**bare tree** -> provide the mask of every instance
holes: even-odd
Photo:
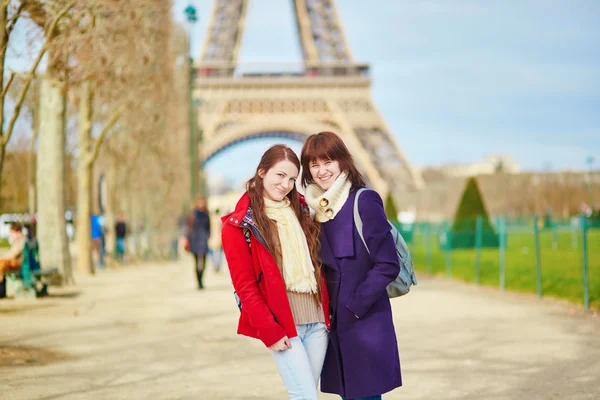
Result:
[[[68,55],[74,60],[70,73],[70,82],[79,95],[79,138],[77,230],[78,234],[78,265],[80,270],[94,271],[91,258],[90,219],[92,208],[92,171],[104,140],[123,114],[128,116],[127,120],[120,121],[119,125],[129,126],[142,124],[158,120],[147,112],[150,101],[154,101],[154,113],[158,112],[159,96],[164,94],[161,72],[167,55],[158,49],[161,35],[169,27],[168,23],[156,24],[156,17],[169,13],[170,1],[158,0],[100,2],[96,0],[82,1],[86,5],[84,17],[85,26],[80,27],[80,34],[68,43]],[[139,118],[136,122],[132,117]]]
[[[182,109],[181,105],[172,103],[174,53],[169,41],[172,37],[169,15],[171,0],[128,0],[28,1],[22,0],[18,11],[43,29],[45,41],[41,47],[47,56],[47,68],[41,79],[39,108],[30,110],[38,113],[41,129],[33,129],[31,146],[35,146],[35,132],[39,131],[36,182],[38,195],[39,235],[43,266],[60,265],[68,283],[72,278],[64,222],[65,200],[65,117],[67,106],[65,94],[69,94],[70,104],[78,108],[78,135],[76,152],[78,169],[78,243],[80,267],[91,272],[89,218],[92,208],[92,172],[104,141],[110,138],[103,166],[110,166],[112,178],[109,186],[118,197],[126,198],[132,209],[132,217],[157,227],[161,215],[153,210],[161,209],[161,202],[172,199],[178,176],[185,168],[181,168],[181,143],[174,147],[168,139],[174,137],[172,129],[180,130],[170,118],[175,108]],[[29,77],[34,78],[34,73],[23,75],[24,88]],[[122,207],[123,201],[113,202],[113,210]]]
[[[111,137],[102,152],[99,167],[107,171],[110,203],[111,210],[125,210],[131,226],[138,228],[143,226],[145,231],[151,235],[150,241],[163,241],[172,240],[173,229],[165,229],[165,221],[174,221],[173,216],[180,212],[183,202],[188,200],[188,185],[186,162],[182,154],[186,154],[185,139],[187,116],[185,104],[187,104],[187,81],[180,68],[185,67],[181,62],[186,54],[185,42],[181,36],[181,31],[164,24],[153,43],[154,51],[163,55],[154,66],[154,73],[145,79],[145,84],[140,88],[144,94],[138,97],[135,108],[128,111],[119,122],[119,133]]]
[[[48,23],[43,43],[40,47],[34,60],[28,72],[23,74],[10,70],[6,83],[4,82],[6,70],[6,56],[11,37],[19,20],[25,18],[34,19],[39,22],[41,17],[39,10],[39,2],[26,0],[17,1],[5,0],[0,3],[0,89],[0,183],[3,169],[6,148],[14,131],[16,122],[20,115],[26,95],[35,76],[36,71],[48,49],[60,20],[69,12],[75,1],[68,2],[47,20],[44,17],[44,24]],[[21,74],[23,83],[14,101],[9,121],[5,128],[5,110],[6,98],[13,82]]]
[[[79,23],[81,18],[80,11],[76,6],[80,3],[75,1],[57,0],[41,2],[28,1],[30,17],[43,29],[47,38],[52,38],[46,43],[48,56],[45,74],[42,78],[40,90],[40,126],[38,142],[39,149],[37,159],[36,183],[37,201],[37,212],[39,220],[37,233],[40,246],[40,259],[42,265],[46,267],[56,266],[60,268],[66,284],[74,283],[71,260],[66,232],[65,183],[65,151],[66,137],[65,132],[67,107],[65,93],[66,93],[69,61],[68,56],[63,50],[73,32],[73,26]],[[58,21],[50,24],[49,21]]]
[[[21,171],[25,171],[28,195],[28,201],[27,210],[30,215],[34,215],[36,210],[35,197],[35,174],[36,148],[37,136],[39,128],[39,95],[40,83],[39,79],[35,79],[30,82],[30,87],[23,101],[23,110],[20,119],[24,120],[28,123],[30,130],[25,136],[28,138],[28,150],[27,163]],[[20,95],[24,84],[27,78],[21,77],[17,77],[9,89],[7,95],[14,102]],[[8,188],[4,188],[5,193]],[[5,157],[9,156],[6,153]],[[24,175],[20,174],[21,178]]]

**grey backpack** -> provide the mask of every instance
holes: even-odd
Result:
[[[388,221],[395,244],[400,266],[400,271],[396,279],[387,286],[388,297],[393,298],[405,295],[409,292],[412,285],[417,285],[417,280],[414,271],[414,266],[405,241],[401,235],[391,222]],[[363,223],[358,210],[358,201],[360,194],[367,188],[360,188],[356,194],[354,202],[354,222],[360,237],[368,253],[370,253],[362,231]]]

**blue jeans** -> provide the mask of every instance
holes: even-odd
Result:
[[[374,396],[364,397],[353,399],[347,399],[343,397],[341,398],[344,400],[382,400],[382,396],[381,395],[378,395]]]
[[[117,238],[116,240],[115,253],[115,258],[118,260],[122,260],[125,252],[125,239],[123,238]]]
[[[324,323],[312,323],[314,324],[296,325],[298,336],[290,339],[291,344],[291,348],[280,352],[270,350],[276,365],[287,391],[290,400],[318,400],[317,387],[323,365],[328,343],[328,332]]]

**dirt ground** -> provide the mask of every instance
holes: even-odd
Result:
[[[78,274],[76,288],[52,289],[53,296],[43,299],[0,300],[0,399],[103,399],[286,399],[285,390],[268,352],[259,341],[235,335],[238,313],[227,271],[208,273],[205,292],[196,291],[191,261],[186,258],[180,262],[126,267],[99,272],[94,278]],[[534,296],[506,293],[444,280],[420,278],[419,285],[406,297],[392,300],[401,358],[404,386],[386,395],[383,399],[541,399],[600,399],[600,318],[577,307],[549,300],[539,302]],[[323,394],[320,399],[335,399],[339,397]]]

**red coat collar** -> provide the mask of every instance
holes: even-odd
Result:
[[[231,224],[235,226],[239,226],[242,222],[247,212],[250,205],[250,198],[247,192],[245,192],[240,199],[239,199],[234,211],[226,215],[221,218],[222,224],[227,223]]]

